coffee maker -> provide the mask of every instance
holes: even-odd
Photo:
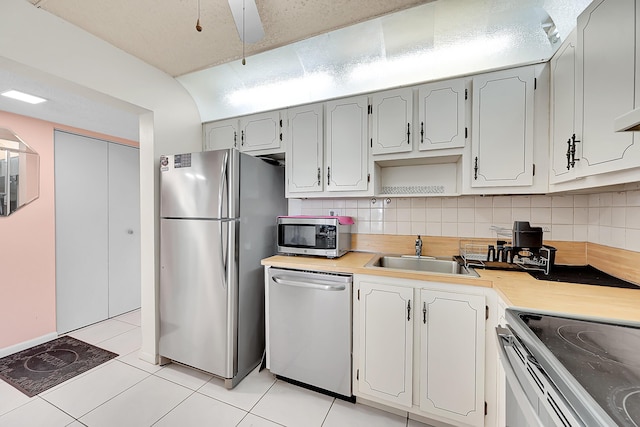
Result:
[[[548,245],[543,245],[543,231],[541,227],[531,227],[529,222],[525,221],[515,221],[513,225],[512,236],[512,252],[511,261],[525,269],[532,269],[541,270],[548,274],[555,261],[555,256],[556,248]]]

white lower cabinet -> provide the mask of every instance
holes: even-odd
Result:
[[[412,406],[412,391],[413,323],[411,318],[414,295],[414,289],[409,287],[392,286],[364,281],[359,284],[360,306],[360,351],[358,388],[361,392],[408,407]]]
[[[468,286],[373,276],[355,275],[354,280],[354,394],[360,398],[407,411],[422,417],[458,426],[485,426],[485,338],[487,303],[483,288]]]
[[[466,424],[480,426],[484,425],[485,307],[485,297],[481,295],[472,295],[426,289],[420,289],[420,338],[421,342],[420,359],[420,410]]]

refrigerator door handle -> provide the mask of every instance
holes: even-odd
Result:
[[[226,232],[226,238],[223,234],[223,227],[228,228],[228,224],[224,221],[217,221],[219,230],[220,240],[220,260],[222,267],[223,274],[222,275],[222,286],[225,290],[227,287],[227,273],[228,251],[228,230]]]
[[[224,158],[221,164],[220,178],[219,182],[218,195],[218,214],[217,218],[222,218],[227,217],[226,212],[223,216],[224,198],[225,192],[228,188],[228,183],[227,168],[229,160],[228,156],[228,152],[224,152]]]

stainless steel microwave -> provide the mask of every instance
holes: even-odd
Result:
[[[351,228],[353,221],[352,217],[338,216],[280,216],[277,221],[277,249],[279,253],[284,254],[320,256],[330,258],[340,257],[351,250]]]

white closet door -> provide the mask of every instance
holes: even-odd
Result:
[[[108,149],[109,159],[108,167],[109,239],[109,309],[108,316],[112,317],[139,308],[141,303],[140,288],[140,212],[139,181],[139,149],[110,142]]]
[[[54,140],[55,156],[56,268],[56,301],[57,333],[63,333],[106,319],[108,315],[108,204],[107,143],[103,141],[58,131],[56,131]]]

